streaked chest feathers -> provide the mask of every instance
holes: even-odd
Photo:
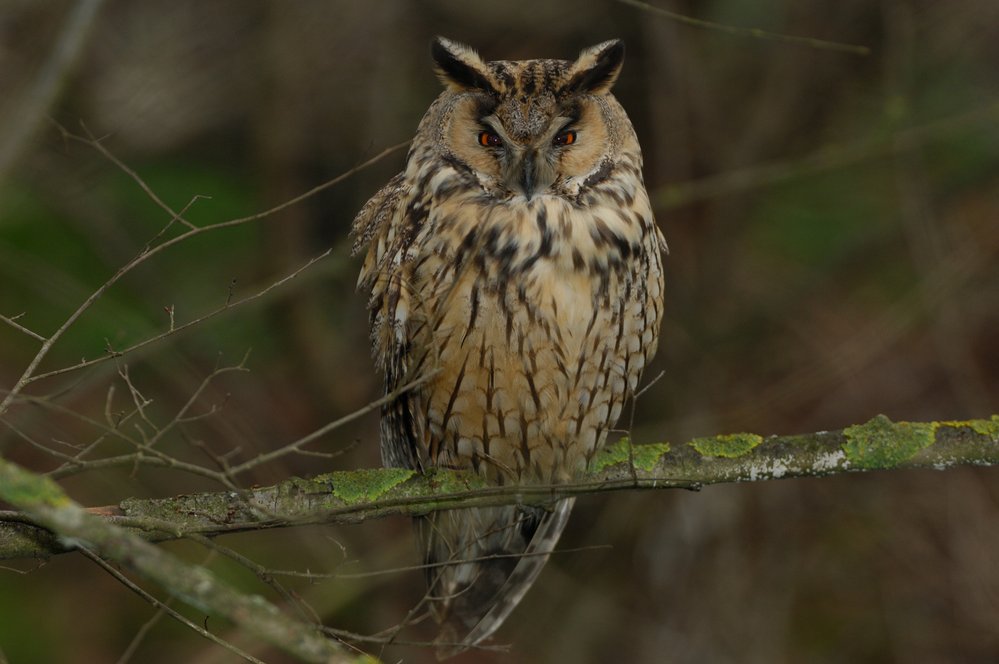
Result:
[[[500,201],[484,193],[471,176],[450,168],[421,168],[413,160],[406,176],[424,184],[395,206],[395,215],[370,250],[360,279],[371,283],[374,337],[395,384],[434,372],[417,390],[423,412],[414,414],[421,443],[416,452],[421,465],[474,469],[496,480],[565,480],[583,470],[618,418],[655,345],[661,314],[661,235],[655,226],[644,189],[607,180],[573,196],[512,196]],[[623,162],[616,167],[637,174],[638,166]]]

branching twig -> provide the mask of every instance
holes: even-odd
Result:
[[[47,340],[42,336],[16,322],[18,318],[22,317],[24,313],[11,317],[0,315],[0,322],[4,322],[8,325],[33,338],[44,343]]]
[[[203,233],[241,225],[267,217],[298,203],[342,181],[357,172],[375,163],[386,156],[407,145],[408,141],[386,149],[365,162],[326,182],[313,188],[302,194],[262,212],[205,226],[192,228],[181,234],[152,246],[145,247],[84,300],[82,304],[66,318],[56,331],[45,340],[15,384],[0,401],[0,417],[4,414],[16,398],[29,383],[38,378],[36,374],[38,367],[54,346],[86,311],[126,274],[162,251]],[[82,142],[100,150],[104,149],[96,141],[68,133],[63,130],[66,138]]]
[[[183,429],[184,424],[204,417],[218,410],[214,405],[205,412],[194,415],[188,414],[211,382],[224,373],[246,370],[247,355],[237,365],[218,366],[204,378],[194,392],[169,420],[159,424],[144,412],[149,402],[132,382],[126,364],[119,365],[119,376],[128,389],[134,408],[117,419],[110,413],[113,390],[109,390],[104,409],[104,422],[91,418],[44,397],[20,396],[21,401],[32,403],[95,428],[101,433],[96,440],[82,447],[73,455],[60,452],[36,440],[15,425],[0,417],[0,422],[21,440],[64,462],[59,467],[45,474],[50,478],[56,479],[81,472],[116,467],[141,465],[171,468],[214,480],[230,490],[239,491],[237,476],[282,457],[293,454],[327,459],[334,458],[355,444],[351,443],[334,452],[319,452],[303,448],[339,428],[373,411],[436,375],[435,370],[402,386],[396,390],[288,444],[233,466],[228,460],[238,449],[222,455],[216,454],[205,445],[187,438]],[[158,444],[173,430],[177,430],[189,443],[205,452],[217,469],[203,466],[180,459],[159,449]],[[85,455],[106,439],[117,439],[135,447],[135,452],[94,459],[84,459]],[[131,435],[121,427],[135,415],[146,424],[144,428],[136,426],[137,432]]]
[[[176,325],[174,305],[166,307],[170,322],[167,330],[126,347],[89,360],[83,360],[79,363],[35,375],[28,380],[28,384],[45,379],[78,371],[107,361],[117,357],[125,357],[141,349],[206,322],[223,313],[262,298],[297,277],[317,263],[328,257],[333,251],[332,247],[316,256],[292,272],[247,296],[228,302],[207,313],[180,325]]]
[[[148,447],[148,440],[141,440],[129,435],[120,428],[112,427],[49,400],[21,395],[20,400],[38,404],[55,412],[68,416],[95,428],[107,436],[118,439],[137,448],[135,453],[113,457],[85,461],[77,458],[67,462],[60,469],[49,474],[50,479],[61,477],[84,468],[89,470],[109,467],[132,463],[140,463],[177,469],[214,480],[226,486],[232,485],[225,473],[177,459],[153,447]],[[66,468],[66,464],[71,464],[70,468]]]
[[[205,196],[197,195],[191,199],[180,212],[175,211],[157,195],[141,176],[107,149],[102,143],[100,138],[96,137],[83,125],[86,136],[85,142],[96,150],[132,179],[155,204],[170,215],[170,219],[157,236],[153,238],[153,242],[170,228],[176,220],[191,230],[198,228],[182,216],[195,202]],[[59,128],[65,138],[76,138],[61,127]]]

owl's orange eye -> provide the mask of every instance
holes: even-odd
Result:
[[[553,138],[553,144],[556,146],[565,146],[573,144],[576,141],[577,135],[576,131],[572,130],[568,130],[560,133]]]
[[[488,147],[498,147],[502,146],[503,142],[499,135],[493,132],[487,131],[481,131],[478,135],[478,141],[481,146]]]

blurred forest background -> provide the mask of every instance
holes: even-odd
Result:
[[[999,409],[999,9],[995,0],[660,1],[658,6],[707,20],[870,47],[869,56],[701,29],[620,2],[553,2],[161,0],[103,2],[74,57],[55,104],[34,108],[31,100],[77,3],[4,0],[0,10],[0,313],[46,336],[162,229],[170,217],[115,165],[92,148],[64,138],[50,118],[74,134],[93,133],[175,210],[196,199],[184,216],[198,226],[269,209],[410,138],[438,89],[427,50],[435,33],[473,44],[486,59],[573,58],[581,48],[612,37],[624,37],[629,53],[615,92],[633,120],[646,155],[646,180],[671,249],[667,264],[668,303],[660,350],[647,378],[666,372],[638,403],[634,439],[648,442],[739,431],[792,433],[844,427],[879,414],[910,420],[986,417]],[[580,499],[563,547],[612,546],[554,556],[534,589],[497,636],[510,653],[469,652],[459,662],[996,662],[999,656],[999,474],[990,469],[956,469],[711,487],[699,492],[620,493]],[[312,198],[255,222],[203,234],[157,255],[114,285],[53,349],[41,370],[59,369],[137,342],[177,325],[273,284],[331,246],[332,253],[277,289],[118,361],[146,399],[151,420],[166,423],[216,368],[237,364],[249,348],[248,371],[217,375],[197,401],[195,412],[221,411],[178,427],[160,444],[176,457],[211,466],[216,454],[239,461],[286,444],[379,397],[380,381],[369,359],[364,298],[353,291],[359,261],[349,256],[348,229],[355,212],[404,162],[402,149]],[[167,618],[143,628],[156,611],[83,557],[75,554],[0,568],[0,648],[10,662],[115,662],[133,645],[135,662],[229,662],[235,657]],[[281,577],[330,626],[368,635],[399,623],[424,592],[420,572],[364,576],[417,562],[407,519],[387,519],[350,527],[307,527],[225,537],[220,541],[269,568],[339,574],[321,582]],[[26,438],[66,455],[98,439],[101,431],[72,413],[94,419],[128,410],[131,400],[114,361],[33,383],[26,392],[46,400],[15,405],[0,428],[0,454],[41,472],[61,462]],[[89,505],[221,488],[205,478],[169,469],[125,466],[68,474],[60,480],[75,499]],[[370,414],[309,447],[340,456],[283,458],[242,477],[248,486],[337,469],[379,466],[376,414]],[[40,345],[32,337],[0,324],[0,388],[11,389]],[[240,588],[281,600],[245,569],[189,541],[163,545],[192,562],[204,562]],[[213,619],[206,626],[270,663],[291,659]],[[372,645],[386,661],[433,662],[429,648]],[[426,623],[403,631],[400,640],[427,640],[434,631]],[[178,604],[199,625],[204,615]]]

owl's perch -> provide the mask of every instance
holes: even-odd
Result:
[[[300,661],[327,664],[365,664],[377,660],[347,650],[339,643],[324,636],[312,625],[293,619],[261,597],[237,591],[203,567],[190,565],[172,554],[125,529],[97,518],[70,499],[53,480],[32,473],[0,457],[0,499],[24,510],[35,521],[59,536],[64,545],[77,548],[115,573],[108,561],[126,566],[143,577],[169,589],[172,595],[210,614],[221,616],[244,629],[296,656]],[[212,639],[234,652],[239,652],[236,647],[221,640]],[[241,659],[259,661],[241,653]]]
[[[306,479],[296,478],[243,493],[227,492],[186,495],[162,499],[126,499],[118,507],[94,508],[91,512],[154,541],[177,539],[189,534],[212,536],[235,532],[320,523],[356,523],[391,515],[422,515],[436,510],[518,503],[544,506],[556,497],[626,489],[699,488],[708,484],[825,476],[850,472],[911,468],[943,469],[961,465],[999,465],[999,414],[988,419],[896,424],[881,415],[864,424],[836,431],[763,438],[754,434],[735,434],[696,439],[680,445],[656,444],[633,446],[630,457],[625,440],[609,448],[597,458],[594,469],[575,484],[555,486],[488,486],[468,474],[440,471],[425,476],[401,469],[341,471]],[[20,512],[0,512],[0,559],[42,558],[71,550],[47,530],[31,525]]]

